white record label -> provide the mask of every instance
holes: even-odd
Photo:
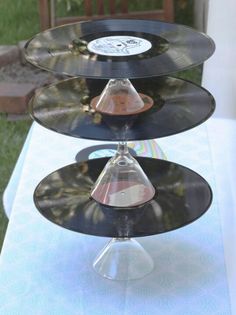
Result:
[[[107,37],[102,37],[89,42],[88,46],[88,50],[93,53],[100,55],[111,56],[128,56],[140,54],[145,52],[151,48],[152,46],[151,42],[145,39],[137,37],[131,36],[109,36]]]

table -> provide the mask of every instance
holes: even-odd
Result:
[[[223,315],[236,314],[235,294],[236,290],[235,249],[234,243],[235,229],[235,177],[234,170],[236,146],[236,122],[230,120],[212,119],[208,123],[178,135],[158,140],[168,159],[192,168],[207,179],[213,188],[214,196],[212,206],[206,214],[194,223],[176,231],[138,239],[155,261],[155,269],[151,274],[141,280],[117,282],[103,279],[92,270],[92,262],[98,252],[107,242],[107,238],[84,235],[65,230],[47,221],[37,212],[32,199],[33,191],[40,180],[54,170],[67,164],[74,162],[74,157],[78,150],[98,142],[78,139],[56,134],[35,124],[32,130],[24,160],[12,209],[11,216],[2,251],[0,263],[0,314],[9,315],[42,315],[46,314],[55,315],[101,315],[131,314],[140,315],[160,314],[165,315],[181,315],[186,314],[195,315],[206,314]]]

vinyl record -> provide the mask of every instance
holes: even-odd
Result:
[[[146,140],[142,141],[128,142],[129,153],[133,156],[137,156],[150,157],[158,159],[162,159],[166,160],[167,158],[166,156],[159,145],[157,144],[155,140]],[[90,146],[83,149],[78,152],[75,158],[76,162],[79,162],[86,161],[89,159],[94,159],[108,157],[113,157],[117,151],[117,144],[107,143],[108,144],[103,144]]]
[[[26,44],[25,56],[28,61],[38,67],[51,71],[72,76],[81,76],[89,78],[137,78],[164,75],[188,68],[202,63],[213,54],[215,47],[214,42],[207,36],[187,26],[151,20],[117,19],[110,20],[106,19],[76,23],[62,26],[47,30],[37,35]]]
[[[169,77],[155,77],[157,78],[135,79],[131,81],[138,92],[146,94],[153,99],[154,105],[147,111],[138,115],[131,115],[129,119],[125,116],[115,116],[105,115],[92,111],[89,105],[92,99],[101,93],[107,82],[106,80],[73,78],[68,80],[62,81],[40,90],[31,101],[29,110],[34,119],[43,126],[60,133],[75,137],[97,140],[119,141],[122,140],[142,140],[158,138],[179,133],[194,127],[202,123],[211,116],[215,108],[215,103],[211,94],[203,88],[185,80]]]
[[[162,160],[158,160],[150,158],[138,157],[138,161],[156,189],[156,193],[154,199],[142,206],[131,208],[120,208],[106,207],[99,204],[90,198],[90,193],[92,186],[108,160],[107,158],[89,160],[85,162],[78,163],[66,166],[52,173],[42,180],[36,189],[34,195],[34,199],[36,206],[42,215],[52,222],[64,228],[78,232],[92,235],[112,237],[138,237],[157,234],[173,230],[188,224],[197,219],[206,212],[211,203],[212,197],[212,192],[207,182],[199,175],[193,171],[180,165]]]

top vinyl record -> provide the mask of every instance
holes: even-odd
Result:
[[[209,37],[186,26],[151,20],[130,20],[115,19],[113,20],[99,20],[76,23],[62,26],[47,30],[37,35],[26,44],[25,54],[28,61],[34,65],[43,69],[71,76],[81,76],[89,78],[138,78],[165,75],[195,66],[202,63],[212,55],[215,49],[214,42]]]

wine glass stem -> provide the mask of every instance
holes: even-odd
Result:
[[[120,156],[121,155],[127,154],[129,151],[128,146],[126,141],[121,141],[118,143],[117,152]]]
[[[132,239],[128,237],[116,237],[111,239],[113,240],[111,241],[128,241]]]

